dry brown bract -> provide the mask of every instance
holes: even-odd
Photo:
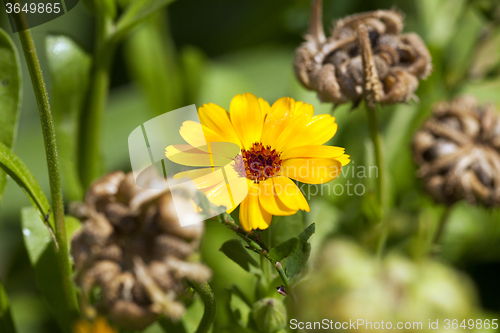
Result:
[[[131,173],[113,172],[92,184],[87,193],[84,204],[79,210],[80,218],[84,220],[82,227],[73,238],[71,251],[75,262],[77,273],[77,282],[82,290],[82,309],[87,316],[94,317],[96,311],[109,317],[121,326],[137,330],[141,330],[157,319],[159,315],[164,315],[177,320],[184,312],[184,306],[180,300],[186,288],[184,279],[201,282],[211,278],[211,272],[208,267],[190,260],[198,249],[204,229],[202,224],[186,227],[180,227],[173,205],[172,198],[168,191],[144,189],[137,186]],[[91,301],[96,286],[101,290],[97,302]]]
[[[492,105],[478,106],[475,98],[468,96],[462,96],[448,103],[444,102],[438,103],[433,110],[433,115],[415,135],[413,142],[414,158],[419,167],[418,175],[424,179],[426,189],[436,201],[447,204],[451,204],[461,199],[465,199],[472,204],[481,203],[487,206],[498,206],[500,202],[500,119],[496,110]]]
[[[414,97],[420,79],[425,79],[430,73],[432,69],[430,53],[420,37],[414,33],[401,34],[403,27],[403,18],[400,12],[392,10],[382,10],[352,15],[338,21],[334,26],[331,37],[326,38],[322,27],[322,0],[314,0],[312,10],[310,30],[303,45],[296,50],[294,65],[297,77],[306,88],[316,91],[323,102],[332,102],[337,105],[352,101],[357,105],[363,97],[371,108],[377,103],[389,104],[407,101]]]

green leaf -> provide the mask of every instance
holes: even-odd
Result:
[[[6,146],[2,143],[0,143],[0,166],[18,185],[25,193],[37,211],[40,219],[45,222],[45,215],[49,213],[50,205],[45,195],[31,172],[23,162]],[[48,222],[54,231],[53,220],[51,217]]]
[[[266,233],[270,232],[270,244],[265,244],[271,248],[289,239],[290,238],[295,237],[303,230],[304,226],[304,215],[302,211],[298,211],[296,214],[289,216],[274,216],[270,227],[262,232],[263,236],[262,235],[263,239],[268,239]]]
[[[293,254],[298,248],[300,243],[300,241],[298,237],[294,237],[287,240],[281,243],[269,251],[269,257],[275,262],[279,262]]]
[[[16,133],[19,113],[21,102],[21,96],[22,92],[20,66],[19,65],[19,57],[16,49],[10,37],[0,28],[0,130],[0,142],[12,149]],[[3,193],[7,182],[6,173],[0,170],[0,202],[2,201]]]
[[[298,249],[287,259],[286,266],[286,274],[290,280],[291,279],[295,278],[301,271],[307,262],[309,258],[311,250],[311,246],[308,241],[311,236],[315,231],[315,224],[313,223],[302,231],[298,237],[300,241]]]
[[[174,1],[175,0],[135,0],[129,5],[123,14],[120,18],[116,26],[115,40],[118,41],[122,38],[136,25],[142,21],[146,19]]]
[[[72,332],[73,321],[76,317],[78,307],[77,304],[67,304],[65,300],[65,296],[62,288],[60,287],[63,283],[55,247],[48,229],[44,225],[39,223],[36,210],[30,207],[22,209],[21,214],[21,222],[24,241],[30,262],[34,270],[37,284],[40,291],[47,301],[51,313],[65,332]]]
[[[78,132],[78,123],[88,87],[91,65],[91,57],[83,50],[69,37],[60,35],[49,35],[46,40],[46,49],[49,68],[52,80],[52,107],[60,157],[64,189],[70,200],[81,200],[83,193],[83,189],[79,180],[76,163],[77,157],[76,153]]]
[[[15,333],[16,331],[12,318],[10,310],[10,305],[5,291],[1,279],[0,282],[0,326],[2,329],[2,333]]]
[[[239,295],[230,291],[230,300],[229,305],[230,311],[232,315],[232,319],[241,327],[244,328],[248,326],[249,317],[250,317],[251,308],[245,300]]]
[[[221,246],[220,251],[224,253],[227,257],[236,263],[246,271],[251,272],[251,266],[258,268],[259,266],[252,256],[248,253],[239,240],[233,239],[226,242]]]

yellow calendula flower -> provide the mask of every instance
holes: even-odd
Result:
[[[197,188],[201,190],[213,204],[223,204],[223,192],[227,192],[228,184],[231,185],[232,202],[240,202],[240,223],[246,231],[268,228],[273,215],[284,216],[295,214],[299,210],[310,211],[309,205],[294,180],[309,184],[321,184],[331,181],[340,174],[340,168],[349,162],[349,156],[344,153],[344,148],[323,145],[335,135],[337,128],[334,117],[327,115],[313,115],[314,111],[313,106],[287,97],[279,99],[271,107],[268,102],[249,93],[233,97],[228,112],[220,106],[210,103],[199,108],[198,113],[201,124],[191,121],[184,122],[179,132],[188,145],[174,145],[166,148],[166,156],[173,162],[184,165],[208,167],[179,173],[174,178],[188,177],[193,180]],[[221,167],[228,164],[232,167],[225,171],[224,179],[211,176],[216,167]],[[226,141],[240,148],[214,151]]]
[[[93,323],[86,320],[81,320],[77,321],[74,327],[74,333],[118,333],[118,331],[109,324],[106,319],[102,317],[97,317]]]

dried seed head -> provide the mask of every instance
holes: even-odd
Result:
[[[321,8],[323,0],[314,0],[309,33],[305,37],[306,41],[296,50],[294,65],[296,74],[300,82],[308,89],[315,90],[322,101],[339,105],[351,101],[356,105],[364,98],[370,107],[374,107],[376,103],[389,104],[404,102],[415,97],[414,93],[418,87],[419,80],[427,77],[432,69],[430,53],[420,37],[414,33],[402,34],[403,24],[402,14],[394,10],[382,10],[352,15],[338,21],[335,25],[330,37],[326,38],[323,30]]]
[[[179,319],[185,311],[182,301],[186,280],[202,282],[211,278],[211,271],[207,266],[191,260],[196,256],[204,230],[203,223],[181,228],[177,218],[171,194],[167,191],[145,189],[137,186],[131,173],[115,172],[105,176],[91,185],[87,192],[84,203],[79,206],[74,205],[72,210],[78,213],[78,217],[84,221],[82,227],[73,237],[71,250],[77,271],[77,282],[82,290],[82,309],[88,317],[95,317],[98,313],[109,317],[120,326],[137,330],[142,330],[163,314],[175,320]],[[96,301],[91,302],[91,294],[95,295],[96,287],[100,293]],[[147,182],[165,181],[152,176]]]
[[[463,198],[471,204],[482,204],[489,207],[500,205],[500,119],[498,113],[492,105],[478,106],[476,99],[469,96],[461,96],[448,103],[442,102],[435,105],[432,116],[415,135],[413,141],[414,160],[420,167],[417,174],[424,180],[425,188],[436,201],[449,205]]]

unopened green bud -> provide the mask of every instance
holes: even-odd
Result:
[[[277,299],[271,298],[265,298],[254,303],[252,310],[252,317],[254,320],[260,333],[277,333],[283,331],[286,325],[287,321],[287,314],[286,309],[283,303]]]

